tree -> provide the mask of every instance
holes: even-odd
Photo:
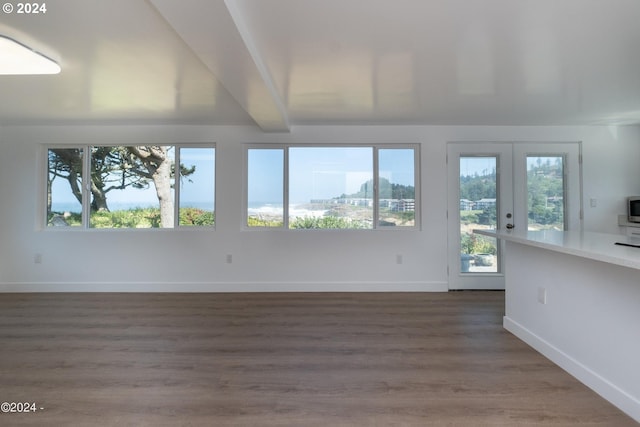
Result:
[[[536,166],[531,166],[527,173],[529,219],[533,222],[542,225],[552,225],[556,224],[560,227],[563,223],[563,205],[564,187],[562,159],[558,158],[552,163],[548,157],[544,163],[541,158],[536,158]]]
[[[475,201],[485,198],[496,198],[496,172],[494,168],[493,170],[482,175],[474,174],[475,175],[460,176],[460,198]]]
[[[415,190],[414,186],[391,183],[388,179],[381,177],[379,180],[379,199],[415,199]],[[371,198],[373,194],[372,190],[374,187],[373,180],[368,180],[360,186],[359,192],[349,195],[342,194],[341,198]]]
[[[495,225],[497,220],[496,207],[495,205],[487,207],[481,213],[477,214],[478,222],[480,224],[491,225]]]
[[[129,155],[125,165],[130,166],[139,180],[152,180],[154,184],[160,207],[161,227],[173,227],[174,221],[174,210],[173,199],[171,193],[171,182],[172,162],[168,155],[166,146],[135,146],[131,147],[126,147]]]

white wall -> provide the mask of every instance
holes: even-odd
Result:
[[[320,127],[295,127],[290,134],[266,134],[250,127],[165,126],[51,126],[47,127],[0,127],[0,290],[14,291],[47,290],[269,291],[278,290],[441,290],[447,289],[446,146],[447,141],[583,141],[584,196],[598,198],[597,208],[585,207],[585,229],[618,233],[617,215],[624,213],[624,196],[640,193],[640,173],[637,166],[640,155],[640,129],[636,127],[426,127],[422,126]],[[242,146],[243,142],[350,143],[421,143],[422,160],[421,190],[422,202],[422,230],[414,232],[400,231],[275,231],[242,230]],[[217,174],[216,231],[173,230],[77,231],[41,230],[36,223],[45,158],[39,158],[43,144],[74,143],[82,144],[107,143],[174,143],[179,142],[215,142],[217,146]],[[42,254],[42,264],[34,264],[35,253]],[[225,263],[226,254],[233,254],[234,264]],[[396,254],[403,254],[403,265],[396,264]]]
[[[640,418],[640,371],[637,366],[640,355],[640,342],[638,336],[640,288],[638,284],[638,270],[512,242],[507,242],[505,328],[530,345],[639,422]],[[544,287],[546,294],[546,305],[538,302],[539,287]]]

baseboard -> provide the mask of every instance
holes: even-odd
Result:
[[[209,283],[197,282],[176,283],[142,282],[123,283],[118,282],[68,283],[46,282],[38,283],[0,283],[0,293],[43,292],[444,292],[448,291],[447,282],[303,282],[230,282],[226,283],[216,282]]]
[[[502,319],[504,328],[519,338],[556,364],[611,403],[627,414],[635,420],[640,422],[640,400],[624,391],[601,375],[587,367],[570,355],[566,354],[560,349],[552,345],[517,322],[506,316]]]

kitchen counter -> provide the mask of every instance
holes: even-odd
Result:
[[[553,230],[531,231],[501,230],[474,230],[475,233],[498,238],[506,241],[510,241],[594,260],[640,270],[640,248],[619,245],[615,243],[640,246],[640,238],[623,235],[581,231],[559,231]]]
[[[571,231],[503,231],[477,230],[476,233],[500,239],[503,245],[503,260],[505,279],[505,313],[503,324],[506,329],[538,351],[640,423],[640,291],[640,248],[615,245],[617,242],[640,245],[640,238],[617,234]]]

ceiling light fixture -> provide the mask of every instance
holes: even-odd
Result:
[[[8,37],[0,35],[0,75],[25,75],[48,74],[58,74],[61,70],[60,66],[54,61],[40,53],[17,41]]]

